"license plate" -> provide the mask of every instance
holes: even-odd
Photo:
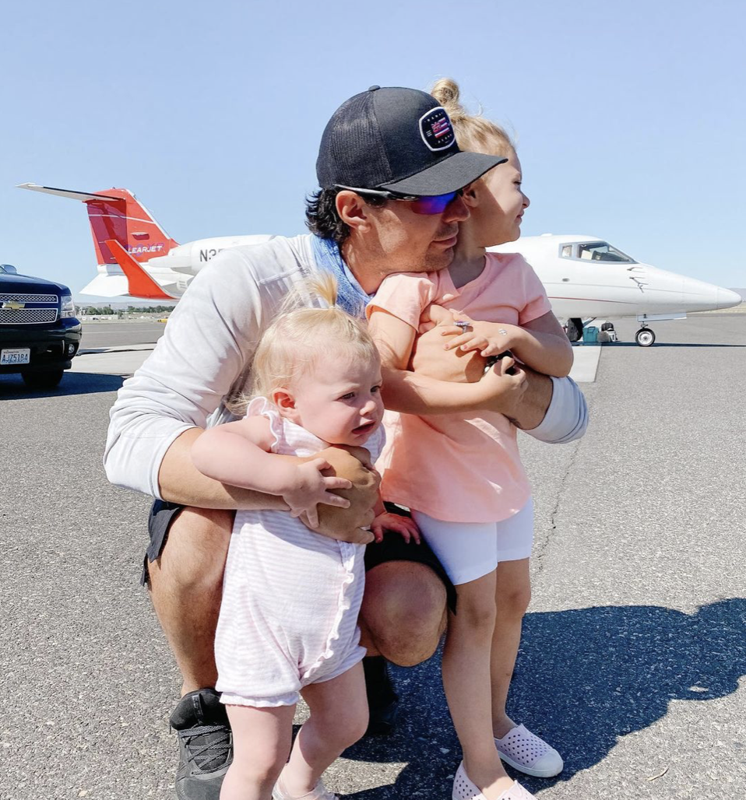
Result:
[[[0,365],[5,365],[30,364],[30,348],[17,348],[15,349],[3,349],[0,353]]]

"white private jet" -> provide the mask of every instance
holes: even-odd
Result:
[[[738,293],[703,281],[660,269],[637,261],[604,241],[591,236],[555,235],[545,234],[540,236],[524,237],[517,241],[489,249],[501,252],[520,252],[534,268],[544,285],[556,316],[567,321],[568,335],[572,342],[581,338],[584,325],[595,319],[606,320],[633,316],[642,324],[636,335],[637,344],[650,347],[655,341],[655,334],[648,326],[649,322],[686,318],[686,313],[729,308],[740,304],[743,300]]]
[[[546,234],[491,248],[503,252],[520,252],[533,267],[544,284],[556,315],[567,322],[568,337],[573,341],[580,339],[585,324],[594,319],[636,318],[642,325],[635,338],[640,346],[651,346],[656,336],[647,324],[652,321],[686,318],[686,312],[728,308],[742,303],[741,296],[727,289],[638,262],[597,237]],[[221,250],[242,245],[256,245],[273,239],[271,235],[250,235],[204,239],[180,245],[167,234],[130,191],[114,188],[96,193],[86,193],[25,183],[22,188],[82,201],[87,207],[98,263],[98,274],[80,293],[108,297],[116,296],[152,299],[178,299],[198,272]]]

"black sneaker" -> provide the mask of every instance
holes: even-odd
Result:
[[[176,776],[176,792],[178,800],[219,800],[223,778],[232,760],[232,736],[225,707],[219,700],[219,694],[212,688],[205,688],[185,694],[170,717],[170,725],[178,733],[180,758]]]
[[[399,699],[393,687],[389,674],[386,660],[382,657],[365,657],[363,661],[369,710],[369,723],[365,736],[384,736],[389,735],[394,731]]]

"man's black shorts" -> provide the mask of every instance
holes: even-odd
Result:
[[[446,589],[449,609],[455,610],[456,594],[455,589],[443,567],[428,544],[423,540],[421,544],[407,544],[398,533],[387,531],[381,544],[370,544],[366,549],[365,558],[366,572],[383,563],[393,561],[407,561],[423,564],[433,570],[443,583]],[[144,586],[148,580],[148,564],[159,557],[167,539],[170,526],[184,506],[156,499],[151,508],[148,523],[150,543],[145,556],[141,581]],[[406,510],[390,504],[385,504],[390,512],[408,515]]]

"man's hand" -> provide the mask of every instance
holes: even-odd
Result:
[[[346,498],[350,504],[348,508],[338,508],[327,505],[318,505],[318,528],[312,528],[315,532],[337,540],[366,545],[374,540],[373,532],[364,529],[371,525],[375,517],[374,511],[379,495],[380,476],[372,468],[368,451],[363,448],[328,447],[314,457],[326,459],[330,466],[322,474],[350,480],[353,488],[335,490],[334,493]],[[308,524],[302,515],[300,519]]]
[[[438,306],[432,306],[425,312],[427,316],[421,329],[430,328],[415,340],[410,366],[413,371],[426,377],[449,382],[462,383],[476,383],[483,376],[487,360],[475,351],[445,350],[444,346],[445,342],[441,332],[449,327],[453,327],[454,318],[450,311]]]
[[[318,526],[318,505],[323,504],[346,509],[350,504],[348,500],[336,494],[333,490],[348,489],[352,488],[351,482],[343,478],[328,475],[331,465],[326,459],[317,457],[293,467],[291,473],[294,483],[281,495],[290,509],[291,516],[296,517],[304,516],[304,522],[315,530]]]

